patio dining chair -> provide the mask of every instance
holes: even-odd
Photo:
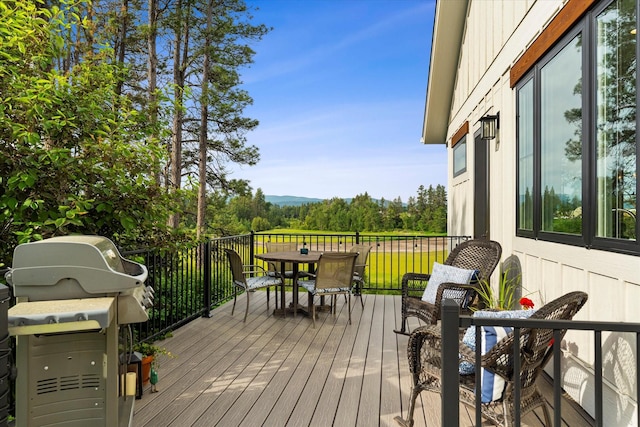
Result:
[[[316,317],[314,301],[314,296],[331,296],[331,303],[332,311],[335,315],[336,296],[340,294],[347,294],[348,302],[348,308],[349,324],[351,324],[351,295],[355,263],[359,253],[351,252],[344,253],[324,253],[320,256],[315,274],[297,279],[297,286],[302,287],[308,292],[308,311],[313,320],[313,326],[315,329],[315,319]]]
[[[474,369],[472,374],[460,375],[459,390],[459,398],[462,403],[475,408],[476,400],[476,372],[480,371],[482,392],[481,412],[483,417],[496,425],[513,425],[516,411],[520,411],[521,417],[538,408],[542,408],[546,426],[552,425],[545,399],[537,388],[536,382],[544,367],[553,354],[553,346],[561,344],[553,341],[554,333],[553,329],[531,328],[520,328],[520,370],[518,374],[513,370],[514,338],[513,328],[501,328],[504,333],[499,332],[499,327],[480,327],[484,338],[493,334],[505,336],[501,338],[486,338],[486,347],[490,347],[491,340],[498,341],[482,356],[481,368]],[[407,352],[413,383],[407,420],[397,417],[395,421],[404,426],[412,426],[416,399],[420,392],[425,391],[441,392],[442,378],[448,372],[442,372],[442,350],[441,327],[433,325],[416,328],[409,337]],[[532,319],[555,320],[571,320],[587,301],[588,296],[585,292],[575,291],[564,295],[544,305],[528,318]],[[461,341],[458,348],[460,361],[470,363],[475,366],[475,352],[468,345]],[[520,402],[515,401],[515,382],[520,381]],[[560,330],[560,338],[564,337],[566,330]]]
[[[441,304],[444,298],[454,299],[461,307],[461,314],[471,315],[471,308],[469,302],[473,300],[477,294],[475,286],[482,286],[483,282],[488,281],[499,261],[502,253],[501,245],[497,242],[485,239],[475,239],[462,242],[452,250],[443,265],[476,271],[471,286],[467,283],[454,283],[448,282],[440,284],[433,303],[421,300],[432,274],[416,273],[406,273],[402,279],[401,318],[401,328],[393,332],[408,335],[408,317],[413,316],[418,318],[427,324],[435,324],[440,320]]]
[[[241,258],[237,252],[232,249],[224,248],[230,264],[233,278],[233,283],[236,287],[245,291],[246,295],[246,307],[243,322],[246,322],[250,300],[250,294],[256,290],[262,288],[266,288],[267,294],[267,310],[269,307],[269,288],[273,286],[276,290],[276,309],[278,308],[277,287],[283,287],[283,279],[279,276],[269,276],[264,268],[258,265],[248,264],[243,264]],[[231,314],[233,315],[236,303],[237,292],[234,292],[234,301]]]
[[[266,242],[266,249],[267,253],[276,252],[297,251],[297,242]],[[272,262],[268,262],[268,274],[271,276],[282,276],[282,263]],[[283,279],[294,279],[293,265],[292,263],[284,263],[285,270]]]
[[[350,252],[358,253],[355,264],[353,279],[353,295],[360,297],[362,307],[364,308],[364,304],[361,293],[363,286],[366,284],[365,279],[365,271],[367,264],[368,256],[371,249],[371,245],[358,244],[354,244],[350,250]]]

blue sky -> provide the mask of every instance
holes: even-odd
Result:
[[[255,63],[242,73],[245,88],[254,99],[254,105],[246,109],[245,114],[260,121],[259,127],[248,134],[248,143],[259,147],[261,159],[257,166],[234,167],[234,178],[250,180],[253,189],[261,188],[266,195],[288,195],[323,198],[340,197],[348,198],[367,192],[371,197],[391,200],[401,196],[403,203],[416,194],[419,186],[446,184],[446,150],[444,145],[428,146],[420,143],[423,119],[435,1],[421,0],[247,0],[247,4],[260,8],[254,14],[254,21],[274,28],[262,41],[254,45]]]

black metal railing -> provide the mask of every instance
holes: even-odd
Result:
[[[457,427],[459,423],[459,389],[458,334],[459,328],[473,326],[504,326],[512,327],[517,338],[520,329],[534,327],[554,330],[554,337],[560,337],[560,330],[589,331],[593,333],[593,347],[594,361],[592,368],[594,383],[593,409],[596,427],[604,426],[603,397],[603,355],[602,332],[610,332],[615,334],[630,333],[635,335],[635,348],[624,355],[636,360],[624,360],[625,366],[636,367],[624,373],[617,371],[617,375],[628,374],[636,378],[624,378],[631,384],[640,384],[640,372],[637,359],[640,354],[640,323],[601,322],[566,320],[520,319],[480,318],[459,315],[459,306],[452,300],[445,300],[443,304],[442,319],[442,391],[442,427]],[[553,425],[557,427],[562,426],[561,413],[562,381],[553,381]],[[553,378],[561,378],[563,373],[561,369],[562,351],[560,345],[553,345]],[[520,382],[515,380],[515,409],[520,407],[519,388]],[[482,424],[479,398],[476,402],[476,425]],[[514,346],[514,366],[521,356],[519,346]],[[520,412],[516,409],[515,426],[520,427]],[[635,426],[640,424],[640,411],[635,411]],[[633,400],[633,395],[627,397]],[[634,423],[630,418],[629,424]],[[613,348],[613,352],[619,351]],[[637,395],[635,401],[639,401]]]
[[[298,241],[300,248],[304,242],[310,250],[331,251],[347,251],[355,244],[367,244],[372,246],[365,271],[365,284],[361,289],[366,292],[400,292],[402,275],[408,272],[418,272],[429,273],[434,262],[443,263],[452,248],[470,237],[464,236],[380,235],[355,232],[336,234],[307,232],[309,233],[253,233],[212,239],[200,244],[171,250],[156,248],[121,251],[123,256],[145,265],[149,272],[147,282],[155,291],[155,297],[149,321],[132,325],[135,342],[154,340],[198,317],[211,315],[211,310],[232,298],[236,290],[232,284],[230,269],[223,248],[234,248],[246,264],[262,262],[254,259],[255,254],[265,252],[267,241]]]
[[[215,238],[196,246],[170,251],[156,249],[123,251],[122,255],[147,265],[149,272],[147,283],[155,289],[155,299],[148,322],[134,325],[135,341],[151,341],[200,316],[210,316],[213,308],[231,299],[236,290],[232,284],[231,273],[223,248],[231,248],[237,251],[245,264],[263,263],[254,259],[254,254],[266,252],[266,242],[296,241],[301,247],[304,242],[309,249],[325,251],[347,251],[356,243],[372,245],[365,273],[366,283],[362,290],[366,292],[397,292],[401,290],[401,276],[407,272],[430,272],[434,262],[444,262],[451,248],[469,238],[465,236],[429,236],[383,235],[352,233],[344,234],[286,233],[251,233],[243,235]]]
[[[211,310],[232,298],[235,290],[232,284],[231,275],[223,248],[233,248],[246,260],[252,259],[253,255],[252,235],[248,234],[236,236],[213,239],[198,245],[170,251],[159,249],[124,251],[121,255],[146,265],[149,273],[146,284],[152,286],[155,292],[154,303],[149,313],[149,321],[133,325],[134,341],[152,341],[200,316],[211,317]]]
[[[300,248],[305,243],[309,250],[330,251],[347,251],[355,244],[362,244],[371,246],[365,273],[365,283],[362,290],[369,291],[401,291],[402,276],[408,272],[417,272],[430,273],[434,262],[443,263],[448,255],[451,249],[463,241],[468,240],[469,236],[431,236],[409,235],[388,235],[360,233],[327,234],[311,233],[255,233],[253,237],[256,252],[266,252],[266,242],[297,242]]]

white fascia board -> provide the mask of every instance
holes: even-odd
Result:
[[[438,0],[436,4],[436,10],[434,22],[431,53],[422,137],[422,142],[426,144],[445,144],[456,75],[468,6],[468,0]]]

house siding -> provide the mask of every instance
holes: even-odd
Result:
[[[570,291],[581,290],[588,292],[589,301],[575,320],[639,322],[638,305],[640,301],[640,257],[538,240],[516,237],[516,166],[515,89],[511,88],[510,69],[568,1],[558,0],[503,1],[471,0],[468,5],[465,26],[452,98],[447,131],[447,144],[451,147],[451,138],[465,121],[470,122],[467,138],[467,171],[454,178],[452,172],[452,150],[449,148],[448,205],[448,232],[452,235],[473,235],[474,183],[474,135],[479,129],[478,119],[487,113],[494,114],[500,111],[500,126],[498,138],[490,141],[489,157],[490,167],[490,237],[502,244],[504,258],[515,254],[522,264],[523,294],[530,293],[538,305]],[[634,382],[637,356],[635,352],[635,337],[618,334],[603,335],[604,379],[604,425],[637,425],[637,386]],[[566,391],[593,416],[593,335],[581,332],[568,332],[564,343],[563,372],[561,380]],[[546,369],[553,375],[551,362]],[[497,283],[497,273],[492,279]]]

